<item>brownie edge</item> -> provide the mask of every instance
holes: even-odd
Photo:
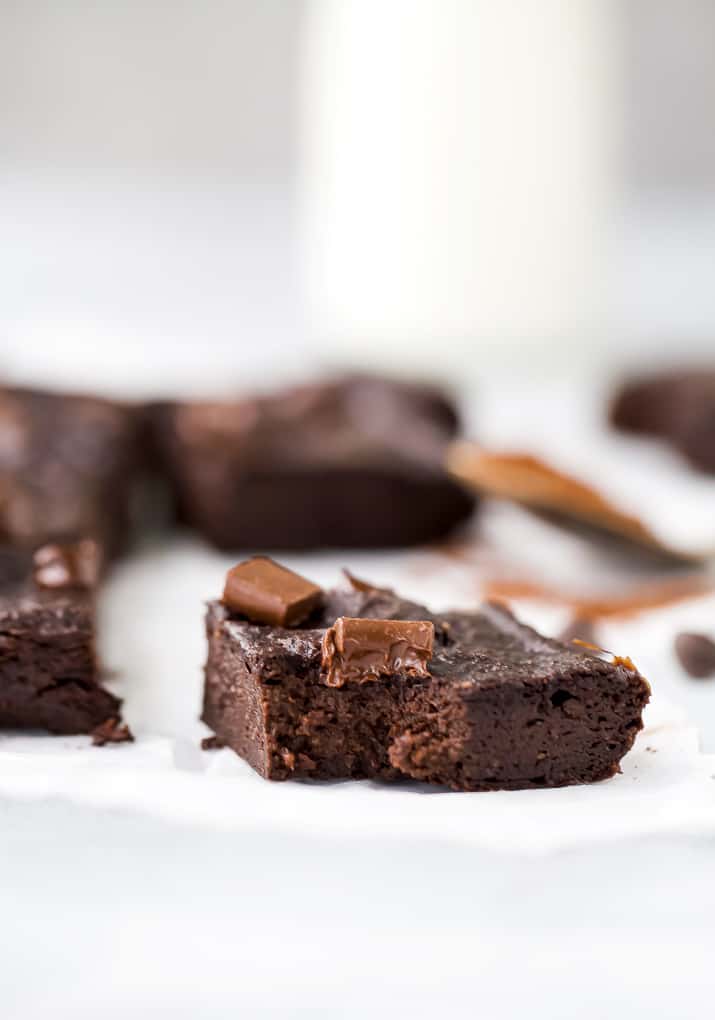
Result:
[[[0,728],[42,729],[61,734],[89,733],[108,719],[119,715],[120,701],[102,686],[95,648],[94,591],[73,584],[44,588],[33,580],[33,557],[24,550],[0,547]],[[47,584],[50,579],[45,562],[39,566]],[[50,565],[56,568],[58,561],[64,571],[66,562],[54,560]],[[56,573],[51,577],[53,584],[62,578]],[[60,554],[62,547],[46,547]]]

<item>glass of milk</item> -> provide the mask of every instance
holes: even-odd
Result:
[[[328,360],[451,375],[489,365],[530,367],[571,357],[588,360],[605,342],[609,316],[609,247],[620,186],[619,23],[613,0],[311,0],[303,40],[301,197],[304,286],[308,319],[317,346]]]

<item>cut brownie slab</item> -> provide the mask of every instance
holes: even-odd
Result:
[[[120,550],[127,536],[135,471],[138,458],[138,414],[132,408],[98,398],[51,393],[28,389],[0,387],[0,541],[33,548],[49,540],[90,536],[99,542],[107,556]]]
[[[443,537],[471,514],[475,499],[443,468],[447,443],[458,427],[453,405],[437,390],[374,378],[354,377],[344,380],[294,389],[270,396],[233,402],[164,405],[155,409],[154,418],[157,454],[173,484],[180,517],[220,548],[305,549],[319,547],[375,547],[404,546]]]
[[[92,543],[84,542],[74,546],[51,546],[38,550],[35,558],[28,552],[8,547],[0,548],[0,727],[42,729],[65,734],[89,732],[107,720],[118,716],[120,702],[100,685],[94,642],[94,619],[92,585],[96,551]]]
[[[207,616],[208,651],[203,717],[221,742],[231,747],[266,778],[375,778],[391,780],[409,777],[462,790],[522,789],[591,782],[613,776],[642,726],[641,714],[650,694],[647,683],[627,660],[611,662],[590,651],[548,640],[517,621],[507,609],[490,603],[477,612],[437,614],[393,594],[358,582],[349,589],[325,592],[323,606],[300,627],[290,629],[250,623],[217,601],[210,603]],[[426,675],[415,669],[385,673],[348,674],[340,686],[329,686],[325,657],[333,643],[324,637],[341,617],[351,622],[351,632],[373,633],[374,628],[355,628],[354,620],[420,621],[434,625],[434,641]],[[372,649],[365,649],[364,661],[377,662]],[[394,661],[394,656],[380,654],[379,661]]]

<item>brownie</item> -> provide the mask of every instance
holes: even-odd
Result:
[[[220,548],[308,549],[322,547],[386,547],[416,544],[444,536],[472,514],[476,499],[447,474],[444,466],[445,448],[459,426],[454,407],[438,389],[358,376],[234,402],[167,404],[154,409],[155,445],[163,470],[171,480],[180,518]]]
[[[85,550],[81,547],[58,547],[46,547],[47,557],[39,556],[33,560],[33,554],[23,549],[0,547],[0,727],[41,729],[68,734],[90,732],[108,719],[118,717],[119,700],[101,686],[95,650],[93,594],[90,579],[84,569]]]
[[[708,473],[715,473],[715,369],[707,370],[671,371],[627,382],[618,393],[611,407],[611,421],[618,429],[661,437],[671,443],[697,468]]]
[[[138,417],[131,407],[88,396],[59,394],[29,389],[0,387],[0,542],[32,548],[48,540],[91,536],[98,540],[106,557],[120,552],[127,538],[139,450]]]
[[[416,779],[461,790],[523,789],[591,782],[613,776],[642,726],[642,711],[649,698],[649,686],[629,660],[610,661],[589,650],[545,638],[521,623],[503,606],[488,603],[477,612],[434,613],[391,592],[357,582],[348,589],[325,592],[322,606],[299,627],[289,628],[251,623],[216,600],[209,604],[206,621],[208,643],[203,718],[221,743],[231,747],[266,779]],[[361,674],[344,670],[336,687],[325,673],[326,655],[331,656],[335,623],[346,618],[352,631],[369,620],[412,621],[433,625],[434,642],[427,668],[406,669],[407,657],[395,661]],[[373,666],[378,660],[368,647],[367,661]]]

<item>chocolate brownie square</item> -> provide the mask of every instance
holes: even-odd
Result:
[[[132,408],[99,398],[45,392],[31,389],[0,387],[0,541],[30,548],[54,539],[93,537],[99,542],[106,556],[114,555],[124,546],[127,537],[139,449],[139,418]]]
[[[203,719],[218,737],[267,779],[410,778],[468,791],[552,787],[597,781],[614,775],[642,725],[642,711],[649,698],[649,686],[629,660],[608,661],[594,651],[548,639],[518,622],[506,608],[490,603],[477,612],[434,614],[424,607],[358,581],[347,589],[325,592],[322,606],[298,628],[253,623],[218,600],[209,604],[206,621],[208,643]],[[366,621],[389,621],[384,628],[366,626]],[[335,667],[335,649],[344,657]]]
[[[308,549],[322,547],[384,547],[413,545],[443,536],[469,517],[476,500],[444,470],[445,448],[458,427],[455,408],[438,390],[368,377],[355,377],[240,401],[164,405],[155,409],[155,445],[164,470],[171,480],[181,520],[194,527],[219,548]]]
[[[94,612],[92,587],[96,574],[97,551],[93,542],[84,541],[72,546],[45,546],[34,555],[24,549],[0,547],[0,727],[42,729],[65,734],[90,732],[101,723],[118,716],[119,700],[101,686],[95,650]]]

